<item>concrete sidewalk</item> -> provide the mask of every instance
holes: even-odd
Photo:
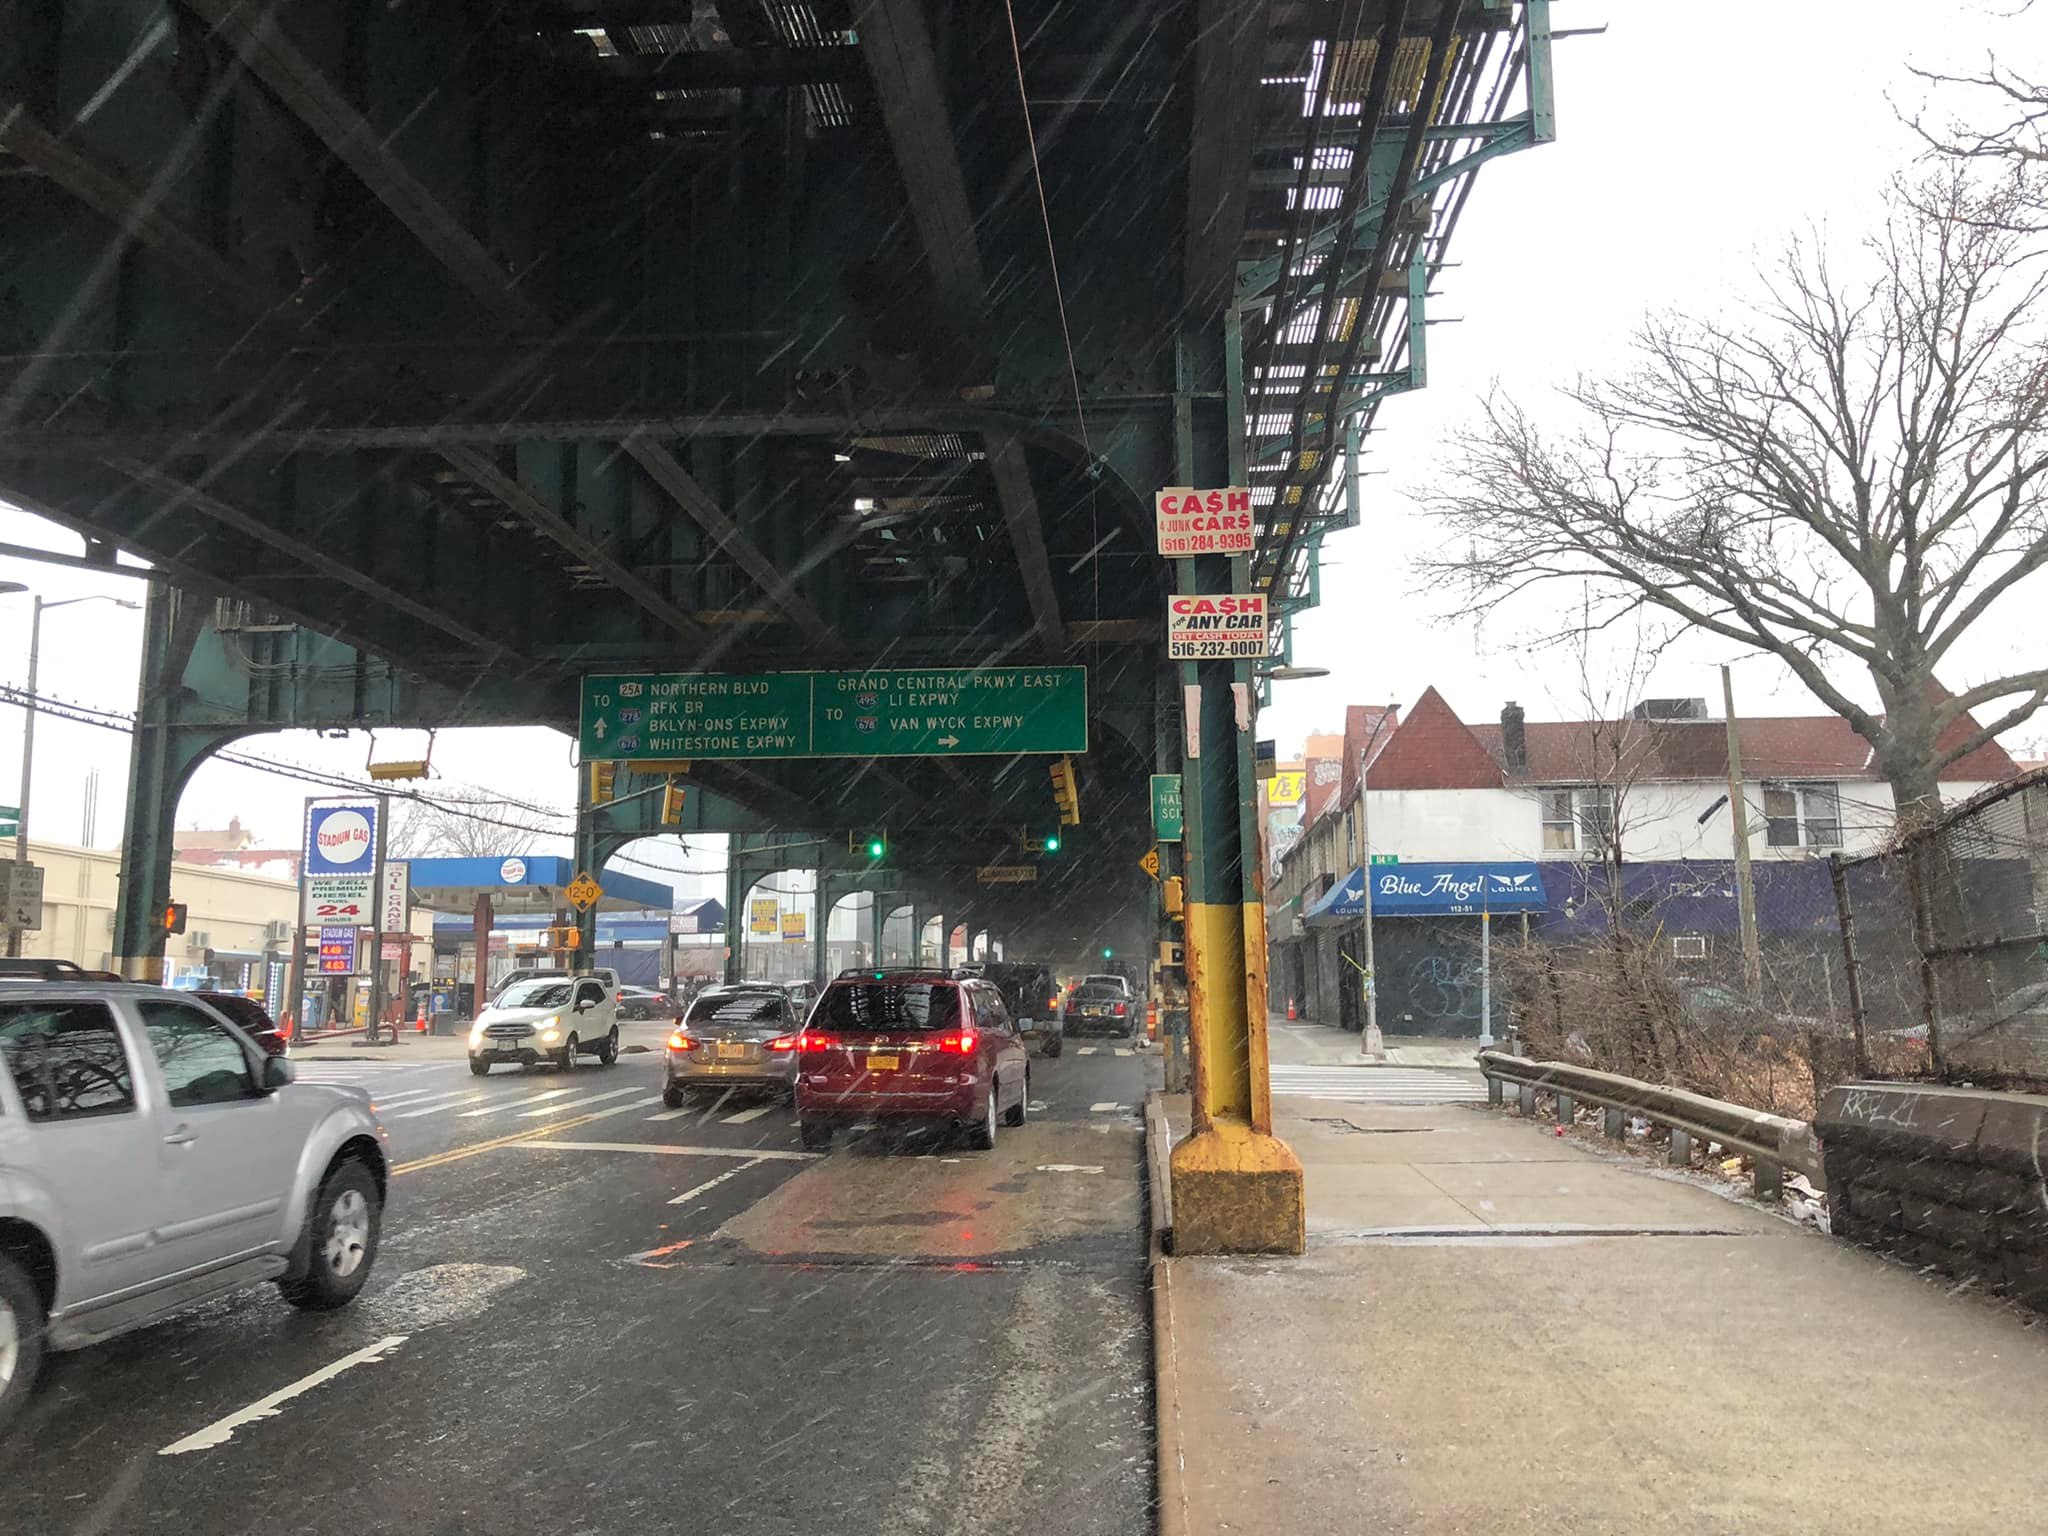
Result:
[[[1541,1532],[1607,1533],[1968,1532],[2038,1529],[2048,1500],[2048,1332],[2022,1312],[1955,1290],[1722,1192],[1481,1107],[1395,1108],[1282,1097],[1275,1124],[1306,1165],[1309,1248],[1303,1259],[1167,1259],[1155,1266],[1159,1408],[1166,1536]],[[1174,1135],[1186,1134],[1186,1100],[1166,1101]]]
[[[1427,1067],[1477,1069],[1478,1043],[1471,1037],[1384,1036],[1385,1061],[1371,1061],[1361,1054],[1361,1035],[1335,1027],[1304,1021],[1288,1021],[1281,1015],[1268,1016],[1269,1046],[1273,1062],[1319,1066],[1341,1065]]]

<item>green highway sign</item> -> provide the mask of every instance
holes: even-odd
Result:
[[[1152,822],[1155,841],[1182,841],[1184,836],[1184,818],[1182,794],[1182,776],[1178,774],[1155,774],[1150,777]]]
[[[17,806],[0,806],[0,836],[15,836],[19,831],[20,812]]]
[[[1082,753],[1087,749],[1086,667],[911,668],[748,674],[600,674],[583,678],[579,735],[583,760],[837,758]]]

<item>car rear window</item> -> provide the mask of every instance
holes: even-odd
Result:
[[[1125,1001],[1125,994],[1121,986],[1096,982],[1083,984],[1076,992],[1077,998],[1089,1001]]]
[[[741,993],[737,994],[709,994],[701,996],[691,1005],[687,1018],[689,1024],[738,1024],[775,1021],[780,1018],[785,999],[779,993]]]
[[[862,1031],[942,1029],[953,1026],[959,1018],[959,989],[950,983],[906,983],[868,982],[833,986],[820,1004],[823,1024],[829,1028]]]

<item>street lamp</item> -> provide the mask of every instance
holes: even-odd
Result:
[[[139,602],[102,594],[48,601],[34,594],[26,695],[24,700],[25,714],[14,857],[17,865],[25,866],[29,860],[28,834],[33,745],[38,681],[40,626],[43,614],[48,610],[94,601],[106,601],[130,610],[142,608]],[[10,921],[7,926],[7,955],[15,958],[21,954],[23,930]],[[20,582],[0,582],[0,596],[29,593],[30,589]]]
[[[1305,665],[1283,665],[1274,667],[1255,670],[1255,677],[1267,681],[1282,681],[1305,680],[1330,676],[1330,669],[1322,667]]]
[[[1361,1053],[1371,1059],[1382,1059],[1385,1054],[1384,1040],[1377,1021],[1372,894],[1372,859],[1369,822],[1368,774],[1374,742],[1395,711],[1390,703],[1381,713],[1361,753],[1358,798],[1362,861],[1361,870],[1366,1015],[1361,1035]]]

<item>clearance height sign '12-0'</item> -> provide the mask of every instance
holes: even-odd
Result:
[[[1158,552],[1163,557],[1182,558],[1205,555],[1251,554],[1254,546],[1254,517],[1249,487],[1207,489],[1168,487],[1154,494]]]
[[[1271,655],[1266,595],[1265,594],[1173,594],[1169,599],[1168,647],[1170,660],[1256,659]]]

